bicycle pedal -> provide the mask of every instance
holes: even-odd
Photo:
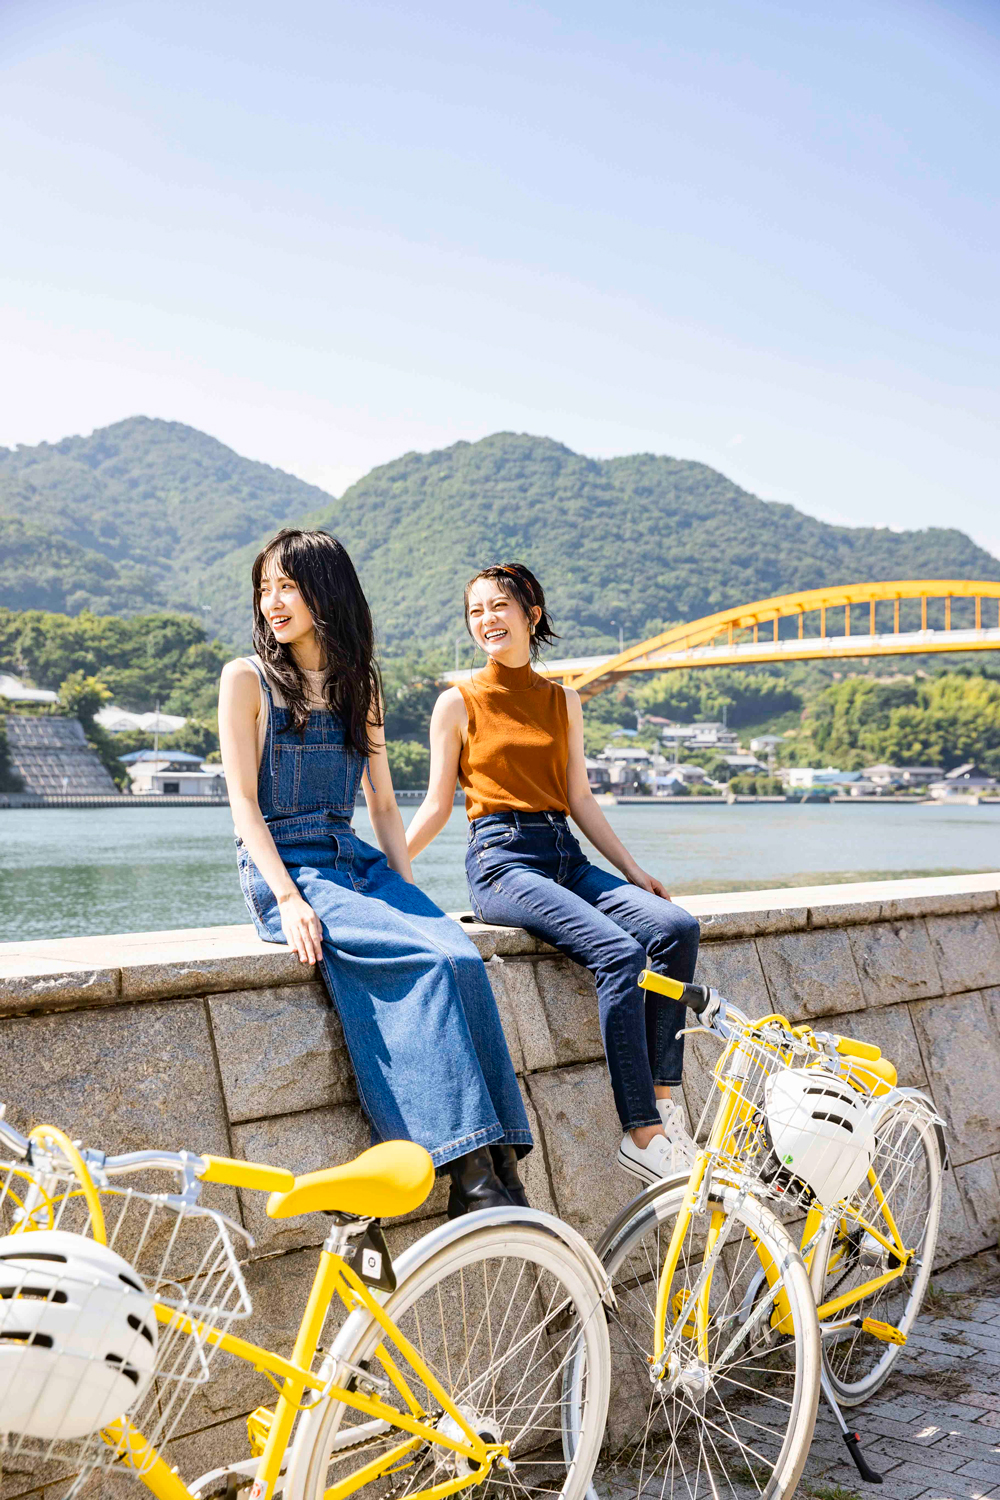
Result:
[[[259,1457],[263,1454],[275,1414],[273,1410],[267,1408],[259,1407],[247,1417],[247,1431],[252,1456]]]
[[[885,1322],[870,1317],[862,1319],[861,1326],[863,1331],[883,1343],[899,1345],[905,1345],[907,1341],[907,1335],[897,1328]]]

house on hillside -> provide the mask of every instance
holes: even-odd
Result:
[[[768,768],[758,760],[755,755],[739,753],[722,755],[717,762],[713,764],[713,772],[718,776],[715,765],[725,764],[729,777],[746,774],[754,775],[761,774],[768,775]]]
[[[608,762],[597,759],[586,757],[585,762],[589,787],[594,794],[606,793],[611,790],[611,769]]]
[[[984,794],[990,795],[996,793],[998,784],[996,779],[983,772],[972,763],[966,763],[950,771],[940,780],[932,782],[928,785],[927,789],[931,797],[937,800],[942,800],[955,796],[964,796]]]
[[[673,763],[668,766],[658,770],[655,779],[656,791],[664,795],[676,795],[679,788],[687,790],[696,785],[704,785],[707,781],[707,774],[703,767],[684,763]]]
[[[738,749],[738,735],[719,722],[711,721],[702,721],[689,724],[668,724],[660,730],[660,742],[677,755],[681,748],[692,750],[717,750],[721,753],[735,753]]]

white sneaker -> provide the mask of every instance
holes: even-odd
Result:
[[[629,1132],[623,1137],[618,1153],[617,1161],[620,1166],[647,1183],[653,1183],[679,1172],[688,1170],[689,1164],[678,1154],[674,1143],[662,1135],[654,1137],[645,1148],[638,1148]]]
[[[684,1167],[690,1168],[694,1163],[697,1152],[697,1148],[688,1130],[682,1106],[670,1099],[657,1099],[656,1105],[667,1138],[673,1146],[679,1165],[675,1170],[680,1170]]]

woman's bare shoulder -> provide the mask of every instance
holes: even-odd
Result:
[[[464,697],[457,685],[444,689],[435,702],[433,710],[433,716],[439,724],[449,725],[456,723],[460,724],[467,721],[467,708]]]
[[[223,666],[220,681],[231,690],[241,695],[258,694],[260,679],[257,670],[246,657],[240,657],[229,661]]]

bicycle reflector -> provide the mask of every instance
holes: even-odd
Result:
[[[860,1095],[848,1083],[817,1069],[784,1069],[769,1076],[765,1086],[765,1104],[768,1133],[776,1170],[803,1181],[821,1205],[830,1206],[852,1195],[866,1178],[875,1149],[874,1127]]]

